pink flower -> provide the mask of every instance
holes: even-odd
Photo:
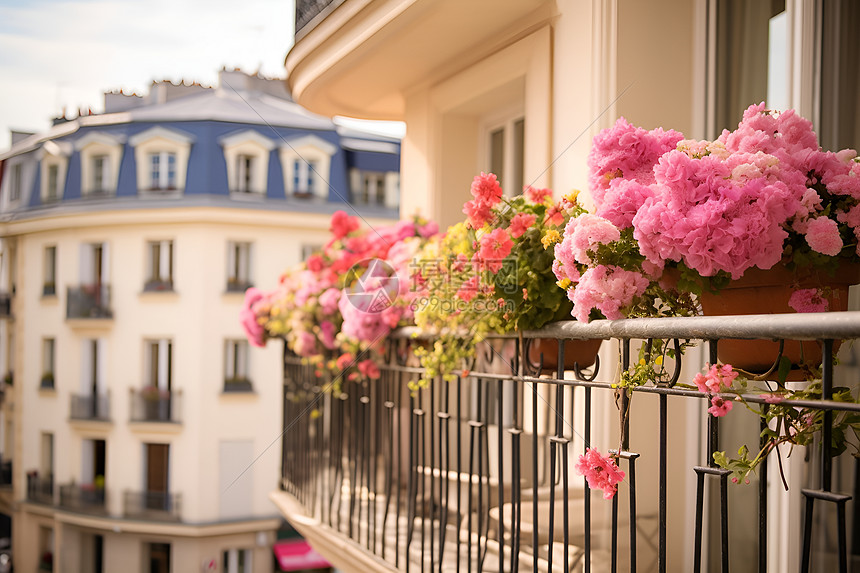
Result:
[[[480,238],[480,245],[479,256],[486,264],[491,271],[497,273],[502,266],[502,262],[510,253],[513,246],[513,242],[507,232],[503,229],[498,228]]]
[[[359,223],[357,218],[349,216],[346,212],[339,210],[333,214],[331,221],[330,230],[333,235],[335,240],[340,239],[359,228]]]
[[[790,307],[799,313],[805,313],[826,312],[829,308],[829,301],[818,288],[812,288],[808,289],[799,289],[794,291],[791,296],[788,303]]]
[[[758,396],[762,398],[769,404],[778,404],[784,401],[784,396],[780,394],[769,393],[767,394],[761,394]]]
[[[239,315],[241,324],[251,345],[258,347],[265,347],[265,329],[260,322],[262,317],[258,317],[258,312],[266,301],[267,295],[255,287],[251,287],[246,290],[245,295],[244,303]]]
[[[509,227],[510,233],[513,238],[519,238],[533,225],[536,219],[536,215],[520,212],[515,215],[512,219]]]
[[[374,360],[369,360],[364,360],[358,363],[358,369],[363,376],[370,379],[374,380],[380,378],[380,371]]]
[[[311,332],[305,331],[299,331],[296,335],[294,343],[294,351],[300,356],[307,357],[316,353],[316,337]]]
[[[604,499],[611,499],[617,491],[617,486],[625,477],[625,473],[620,470],[612,458],[604,456],[595,450],[587,447],[585,455],[580,455],[575,468],[576,473],[586,478],[589,488],[594,489],[602,489],[604,493]]]
[[[708,408],[708,412],[717,417],[723,417],[733,408],[733,404],[731,400],[726,400],[719,396],[713,396],[711,399],[711,407]]]
[[[491,207],[500,201],[503,193],[495,174],[481,172],[480,175],[474,177],[470,191],[477,202]]]
[[[354,361],[354,356],[350,353],[343,353],[336,361],[336,365],[339,370],[344,370],[352,365]]]
[[[721,366],[715,365],[711,366],[706,374],[697,373],[694,379],[694,382],[700,391],[715,394],[731,387],[733,381],[738,375],[730,364],[726,364]]]
[[[565,213],[559,205],[554,205],[548,209],[547,209],[544,220],[544,224],[548,225],[557,226],[561,225],[564,221],[564,217]]]
[[[335,341],[336,327],[331,321],[323,321],[320,325],[320,340],[327,349],[331,350],[336,347],[336,339]]]
[[[552,196],[552,191],[548,189],[544,189],[536,188],[531,186],[527,186],[524,191],[526,199],[535,204],[542,204],[547,198]]]
[[[643,294],[649,285],[649,280],[640,273],[603,265],[599,265],[587,270],[581,277],[575,289],[567,294],[574,304],[572,315],[581,322],[588,322],[590,313],[595,308],[599,309],[607,319],[613,320],[623,318],[622,309],[630,306],[635,298]]]
[[[470,302],[478,293],[479,285],[479,278],[477,274],[471,276],[468,280],[464,282],[458,290],[456,294],[457,297],[466,302]]]
[[[569,221],[566,226],[562,243],[556,248],[556,252],[561,254],[560,260],[567,266],[570,262],[567,254],[571,255],[575,261],[582,264],[591,264],[591,258],[588,253],[592,251],[599,245],[612,243],[620,238],[620,231],[609,221],[596,215],[584,214]]]
[[[472,200],[465,203],[463,209],[463,213],[467,215],[469,224],[473,229],[479,229],[484,226],[485,223],[492,218],[492,212],[490,206],[477,200]]]
[[[825,255],[834,256],[839,254],[842,249],[843,244],[838,227],[837,222],[827,217],[822,216],[809,221],[806,234],[806,241],[812,249]]]
[[[310,256],[307,260],[306,264],[308,269],[313,272],[318,272],[322,270],[324,266],[324,264],[322,256],[318,254],[315,254]]]
[[[319,297],[318,301],[325,315],[333,315],[338,309],[338,304],[343,291],[339,289],[332,287],[323,292]]]

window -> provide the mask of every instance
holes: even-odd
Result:
[[[56,257],[57,247],[52,245],[50,246],[46,246],[44,252],[44,267],[43,296],[56,296]]]
[[[219,138],[219,143],[223,146],[230,192],[244,196],[251,195],[262,195],[266,194],[268,168],[270,151],[275,148],[275,142],[264,136],[255,130],[250,129]]]
[[[381,206],[385,205],[386,199],[386,178],[384,173],[368,172],[363,172],[361,176],[361,187],[355,200],[358,203],[370,205],[377,205]]]
[[[107,191],[107,183],[109,175],[108,171],[109,165],[107,155],[97,155],[92,157],[92,167],[91,171],[92,175],[91,187],[90,188],[92,193],[103,193]]]
[[[248,356],[249,348],[247,340],[241,339],[225,341],[225,369],[224,378],[225,384],[224,388],[225,392],[236,391],[251,391],[251,384],[248,374]]]
[[[23,168],[22,164],[18,163],[11,166],[10,177],[10,184],[9,201],[17,201],[21,199],[22,181],[22,176]]]
[[[55,389],[55,338],[44,338],[42,348],[42,375],[40,385],[41,389]]]
[[[242,193],[248,193],[253,192],[256,187],[253,181],[255,162],[255,156],[242,154],[237,156],[237,164],[236,169],[237,177],[235,191]]]
[[[171,545],[168,543],[148,543],[147,548],[148,566],[145,570],[151,573],[170,573],[171,555]]]
[[[331,143],[317,136],[304,136],[289,141],[283,144],[280,151],[281,163],[284,169],[284,180],[286,193],[294,197],[304,199],[314,197],[324,199],[328,197],[331,157],[337,152],[337,147]]]
[[[146,282],[144,286],[144,291],[169,291],[173,289],[173,279],[172,275],[173,267],[173,245],[172,241],[153,241],[147,243],[147,261]]]
[[[169,339],[146,340],[146,385],[160,390],[169,392],[171,390],[172,376],[172,343]]]
[[[488,153],[489,172],[496,174],[503,189],[508,196],[515,196],[522,192],[524,184],[524,119],[520,117],[505,122],[489,130],[488,139]]]
[[[250,260],[251,244],[246,242],[229,242],[228,247],[227,266],[228,270],[227,277],[227,292],[244,292],[247,288],[251,286],[250,275]]]
[[[248,549],[231,549],[223,552],[223,564],[222,573],[249,573],[253,570],[252,563],[252,550]]]
[[[179,195],[185,189],[188,162],[194,138],[183,131],[156,126],[139,133],[129,138],[129,144],[134,148],[138,193],[144,196],[151,194],[161,197]]]
[[[176,171],[177,157],[176,153],[168,152],[150,153],[150,182],[149,189],[154,190],[172,190],[176,189]]]
[[[47,182],[46,199],[49,201],[57,200],[58,196],[59,182],[59,165],[53,164],[48,166],[47,171],[48,177]]]
[[[80,153],[82,196],[101,196],[114,193],[116,189],[120,165],[122,161],[124,137],[104,132],[90,132],[75,142],[75,147]]]
[[[86,339],[82,341],[82,370],[81,393],[82,395],[95,397],[105,392],[105,377],[106,361],[107,355],[105,351],[105,339]]]
[[[306,261],[310,256],[323,250],[323,246],[319,244],[303,244],[301,247],[301,260]]]
[[[857,32],[860,27],[860,9],[856,2],[822,2],[821,65],[821,117],[819,133],[821,146],[826,149],[833,150],[856,147],[860,141],[860,108],[857,104],[857,95],[860,90],[860,62],[856,56],[860,51],[860,36]]]

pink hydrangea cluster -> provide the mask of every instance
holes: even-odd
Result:
[[[779,113],[770,112],[761,104],[748,107],[736,131],[725,131],[715,142],[686,140],[675,131],[646,130],[632,126],[622,118],[615,125],[596,136],[589,158],[589,182],[597,213],[622,230],[632,226],[641,254],[656,268],[662,268],[668,261],[681,262],[706,277],[723,271],[738,279],[750,268],[769,269],[782,260],[788,237],[799,234],[811,252],[828,256],[841,256],[847,244],[854,244],[860,256],[860,163],[855,150],[821,151],[811,123],[791,110]]]
[[[709,413],[716,417],[723,417],[733,408],[733,402],[720,396],[719,393],[731,387],[733,382],[738,375],[731,365],[726,364],[721,366],[715,364],[709,368],[706,374],[697,373],[694,378],[694,382],[699,390],[710,395],[711,406],[707,409]]]
[[[604,265],[598,265],[587,270],[581,277],[575,289],[568,292],[573,305],[572,315],[579,321],[588,322],[591,311],[596,308],[601,311],[607,319],[619,319],[624,317],[623,310],[633,304],[635,298],[642,295],[651,281],[642,274],[634,271],[628,271],[618,267],[612,267]]]
[[[620,236],[620,231],[614,224],[602,217],[589,214],[585,214],[578,217],[572,218],[565,227],[564,238],[555,248],[556,257],[566,266],[575,267],[574,262],[587,265],[592,262],[589,252],[602,244],[608,244],[618,240]]]
[[[617,485],[625,479],[625,472],[621,471],[614,460],[591,448],[587,448],[585,455],[580,455],[575,468],[576,473],[586,478],[589,488],[603,490],[604,499],[611,499],[617,492]]]

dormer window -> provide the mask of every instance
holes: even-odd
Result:
[[[41,164],[41,184],[40,195],[42,203],[50,203],[62,199],[64,191],[69,156],[72,150],[71,143],[58,141],[46,141],[39,153]]]
[[[188,162],[194,138],[183,132],[158,126],[139,133],[130,138],[129,143],[135,148],[135,161],[137,168],[137,185],[139,194],[162,197],[166,194],[171,195],[181,194],[185,190]]]
[[[254,180],[255,164],[255,156],[246,154],[241,154],[237,156],[236,175],[236,180],[235,191],[242,193],[252,193],[258,186]]]
[[[23,176],[23,167],[21,163],[17,163],[11,166],[10,177],[10,183],[9,200],[14,202],[20,200],[21,196],[21,192],[23,184],[22,180]]]
[[[335,145],[316,136],[306,136],[285,142],[280,151],[282,164],[284,168],[285,188],[287,195],[303,199],[316,197],[327,200],[331,158],[337,150]]]
[[[123,137],[99,132],[90,132],[75,143],[75,147],[80,151],[82,187],[82,196],[99,196],[115,194],[117,186],[119,171],[123,150]]]
[[[176,160],[177,154],[172,152],[163,151],[159,153],[152,153],[149,155],[150,171],[150,182],[149,189],[154,190],[176,190]]]
[[[219,141],[224,150],[224,154],[227,171],[229,190],[234,196],[265,195],[268,185],[267,178],[270,152],[275,146],[274,141],[253,130],[247,130],[221,137]]]

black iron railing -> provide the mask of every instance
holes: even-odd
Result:
[[[839,366],[833,367],[833,339],[860,338],[860,312],[807,315],[631,320],[557,323],[541,331],[485,344],[472,371],[458,373],[453,382],[433,381],[425,388],[412,392],[407,385],[423,374],[411,356],[412,332],[402,331],[388,341],[388,362],[379,381],[341,383],[341,394],[328,392],[332,380],[317,378],[314,367],[289,354],[285,358],[283,489],[319,522],[315,529],[339,537],[402,570],[524,571],[529,570],[635,571],[637,567],[660,571],[847,571],[847,561],[860,554],[860,511],[851,500],[860,467],[848,454],[831,458],[831,422],[840,411],[860,415],[860,403],[832,400],[835,381],[858,392],[860,364],[851,345],[843,343]],[[785,459],[788,449],[763,462],[749,485],[729,483],[729,472],[717,466],[711,454],[722,449],[732,455],[745,440],[753,450],[759,445],[760,418],[738,405],[725,419],[707,415],[708,396],[687,386],[703,363],[716,363],[720,338],[821,340],[823,352],[822,399],[792,402],[823,414],[822,438]],[[519,356],[527,356],[530,337],[605,341],[603,355],[615,357],[610,363],[549,373]],[[700,342],[675,361],[667,357],[666,378],[626,393],[615,388],[620,373],[638,362],[637,348],[656,339]],[[586,447],[618,450],[619,464],[627,476],[610,502],[588,489],[573,469]],[[745,396],[749,404],[766,405],[764,395]],[[789,492],[782,490],[781,475],[791,482]],[[559,361],[563,363],[566,345],[559,344]],[[787,520],[799,526],[782,527]]]
[[[66,509],[85,512],[102,512],[106,511],[106,491],[104,486],[97,486],[93,484],[88,485],[72,484],[59,485],[59,505]]]
[[[181,393],[174,391],[164,390],[153,387],[146,387],[141,390],[131,389],[131,407],[130,420],[137,422],[156,422],[177,423],[181,421],[179,414]]]
[[[136,492],[126,491],[123,498],[124,506],[124,515],[129,518],[162,521],[179,521],[181,514],[181,495],[177,493],[160,492],[152,491]]]
[[[67,319],[109,319],[114,317],[110,304],[110,289],[108,285],[101,284],[83,285],[77,287],[68,287],[67,292]]]
[[[40,477],[37,475],[29,474],[27,477],[27,497],[28,501],[52,505],[54,502],[54,486],[53,476]]]
[[[83,395],[73,394],[70,397],[70,418],[77,420],[110,420],[110,415],[109,411],[110,397],[108,393]]]

